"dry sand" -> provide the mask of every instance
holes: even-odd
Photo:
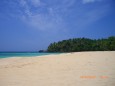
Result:
[[[0,59],[0,86],[115,86],[115,51],[106,51],[104,52],[80,52],[63,54],[55,55],[51,55],[35,57],[30,57],[26,58],[22,57],[18,58],[8,58]]]

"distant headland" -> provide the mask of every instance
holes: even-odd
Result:
[[[115,49],[115,36],[111,36],[107,38],[96,39],[82,38],[76,38],[65,40],[64,40],[57,42],[52,43],[48,46],[47,50],[41,50],[38,52],[73,52],[88,51],[114,51]]]

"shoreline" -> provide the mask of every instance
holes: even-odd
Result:
[[[8,57],[4,57],[0,58],[0,60],[3,59],[16,58],[27,58],[40,57],[49,56],[56,55],[60,55],[69,54],[82,53],[92,53],[96,52],[94,53],[101,52],[115,52],[115,51],[81,51],[77,52],[68,52],[60,53],[56,54],[58,53],[54,54],[56,53],[52,54],[54,53],[46,55],[42,55],[36,56],[38,55],[34,56],[16,56]]]

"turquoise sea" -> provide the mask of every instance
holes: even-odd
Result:
[[[38,53],[34,52],[22,52],[24,53],[20,52],[0,52],[0,58],[4,58],[13,57],[26,57],[39,56],[46,55],[57,54],[59,53],[40,53],[36,52]]]

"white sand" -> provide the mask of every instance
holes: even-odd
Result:
[[[0,86],[115,86],[115,51],[108,51],[104,52],[81,52],[64,54],[56,55],[52,55],[36,57],[20,58],[10,58],[0,59]]]

